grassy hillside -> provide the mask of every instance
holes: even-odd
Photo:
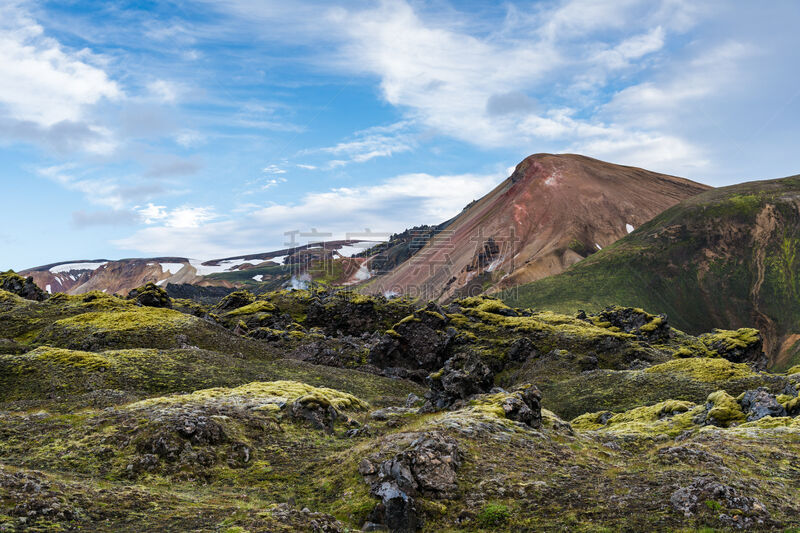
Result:
[[[626,237],[575,265],[564,273],[507,291],[501,297],[511,305],[551,309],[566,312],[597,310],[612,304],[640,306],[654,312],[669,314],[670,323],[692,334],[716,328],[758,327],[764,334],[771,361],[779,369],[800,362],[800,337],[795,337],[800,331],[800,216],[797,199],[800,194],[800,176],[783,179],[748,183],[709,191],[665,211]]]

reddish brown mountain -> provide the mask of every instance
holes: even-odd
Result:
[[[685,179],[631,167],[612,164],[578,155],[535,154],[521,162],[510,177],[487,195],[467,208],[412,257],[386,274],[373,278],[363,289],[368,292],[393,292],[445,300],[454,296],[504,289],[559,273],[580,260],[626,235],[632,230],[678,202],[711,188]]]

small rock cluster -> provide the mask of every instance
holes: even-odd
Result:
[[[378,524],[397,532],[413,532],[422,526],[422,518],[414,497],[421,496],[436,499],[455,497],[458,490],[456,473],[461,464],[461,457],[456,439],[435,431],[422,434],[404,451],[387,460],[381,461],[375,456],[363,459],[359,465],[359,472],[370,486],[370,494],[382,500],[371,513],[365,528],[375,529]]]
[[[689,486],[679,488],[672,493],[670,500],[673,507],[687,518],[707,512],[712,512],[723,526],[739,529],[746,529],[754,527],[762,527],[768,524],[770,515],[765,506],[756,498],[739,495],[736,489],[722,483],[710,476],[701,476],[694,479]]]

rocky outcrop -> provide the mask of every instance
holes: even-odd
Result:
[[[143,286],[132,290],[128,294],[127,299],[135,301],[139,306],[166,308],[172,308],[172,302],[166,291],[154,283],[148,283]]]
[[[770,393],[768,389],[761,387],[759,389],[746,391],[739,402],[746,416],[748,421],[758,420],[767,416],[778,417],[787,416],[787,411],[777,400],[775,395]]]
[[[758,330],[750,328],[741,328],[733,331],[715,329],[712,333],[705,333],[698,337],[709,350],[716,352],[719,356],[735,363],[748,363],[758,368],[766,368],[767,358],[763,351],[763,337]]]
[[[214,306],[213,311],[218,312],[225,312],[240,308],[252,303],[255,301],[255,296],[248,291],[243,290],[233,292],[222,298],[216,306]]]
[[[635,335],[639,339],[652,343],[668,339],[672,335],[666,314],[652,315],[640,309],[614,306],[605,309],[599,313],[590,316],[593,323],[608,323],[622,331]],[[588,318],[583,314],[584,320]]]
[[[394,532],[410,532],[415,531],[422,526],[423,521],[414,498],[418,496],[435,499],[454,497],[458,491],[457,472],[461,464],[461,457],[456,440],[439,432],[428,432],[415,439],[406,450],[387,460],[381,461],[375,456],[363,459],[359,465],[359,472],[370,486],[371,495],[382,499],[369,516],[369,522],[384,525]]]
[[[427,401],[426,408],[430,410],[439,410],[448,408],[457,401],[465,399],[475,394],[484,393],[491,389],[493,384],[494,374],[475,353],[465,352],[456,355],[446,361],[443,368],[427,377],[426,382],[430,388],[426,396]]]
[[[505,413],[506,418],[523,423],[534,428],[540,428],[542,419],[541,410],[541,401],[542,395],[540,391],[536,386],[531,385],[527,385],[522,387],[504,399],[501,405]]]
[[[432,371],[440,368],[445,359],[447,350],[456,332],[447,328],[448,320],[445,313],[438,305],[431,303],[424,309],[418,311],[393,326],[369,352],[369,363],[383,369],[402,368],[413,371],[420,370]],[[412,374],[408,376],[420,380],[424,378],[425,372]]]
[[[32,277],[25,278],[17,274],[14,271],[10,270],[0,274],[0,289],[10,292],[28,300],[43,301],[49,296],[35,284]]]

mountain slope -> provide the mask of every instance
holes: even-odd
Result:
[[[580,309],[593,310],[612,304],[643,306],[652,312],[667,312],[672,324],[691,333],[713,328],[758,327],[765,336],[765,348],[773,366],[784,369],[800,358],[800,175],[777,180],[751,182],[713,190],[687,200],[663,213],[628,236],[558,276],[538,281],[507,292],[503,297],[513,305],[542,306],[563,311]]]
[[[364,290],[373,293],[391,292],[441,300],[514,286],[558,273],[618,239],[672,205],[710,188],[688,180],[631,167],[616,165],[577,155],[535,154],[522,161],[511,176],[487,195],[464,210],[409,260],[367,284]]]
[[[316,243],[264,253],[204,261],[179,257],[135,258],[112,261],[104,259],[55,263],[21,271],[21,275],[30,276],[39,287],[49,293],[83,294],[95,290],[112,294],[127,294],[130,290],[150,282],[163,286],[185,284],[202,286],[237,287],[267,283],[272,288],[278,288],[290,281],[292,277],[308,273],[310,278],[323,278],[346,284],[357,275],[362,259],[348,259],[351,255],[375,243],[352,240],[341,240]]]

